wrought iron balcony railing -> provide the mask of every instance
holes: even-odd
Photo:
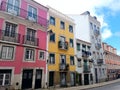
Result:
[[[100,35],[100,31],[95,29],[94,32],[94,33],[96,36]]]
[[[91,56],[91,52],[89,51],[82,50],[82,57],[87,57]]]
[[[100,43],[96,43],[95,46],[95,48],[99,50],[101,48],[101,44]]]
[[[61,49],[67,50],[68,48],[68,42],[64,42],[60,41],[58,43],[58,47]]]
[[[22,8],[19,7],[6,2],[2,1],[0,6],[0,10],[10,13],[10,14],[15,16],[19,16],[26,19],[31,21],[34,22],[35,22],[41,25],[41,26],[48,27],[48,20],[31,12],[26,10],[21,7]]]
[[[65,64],[60,63],[62,64],[59,64],[59,70],[62,71],[68,71],[69,69],[69,64],[63,63]]]
[[[0,40],[5,41],[17,43],[20,43],[20,34],[13,32],[12,32],[5,30],[0,30]]]
[[[23,44],[31,45],[34,46],[38,46],[39,42],[39,39],[34,37],[32,37],[28,35],[24,35],[23,38]]]

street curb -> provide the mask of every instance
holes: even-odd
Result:
[[[120,82],[120,79],[115,80],[106,82],[99,83],[90,85],[78,86],[65,88],[55,88],[54,90],[82,90],[89,89],[93,88],[100,87],[114,83],[119,82]],[[52,90],[54,89],[50,89]]]

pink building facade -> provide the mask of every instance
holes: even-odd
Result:
[[[45,78],[46,72],[46,46],[47,35],[46,31],[47,29],[47,25],[48,19],[47,21],[48,8],[44,7],[44,6],[32,0],[1,0],[0,5],[0,87],[3,86],[10,86],[10,88],[21,89],[27,89],[31,88],[34,89],[43,88],[45,85]]]
[[[107,69],[107,76],[108,80],[113,80],[119,78],[120,78],[120,56],[118,55],[117,54],[117,49],[112,46],[107,44],[108,43],[103,43],[102,46],[103,44],[104,54],[105,56],[104,57]]]

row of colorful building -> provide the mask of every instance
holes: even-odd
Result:
[[[91,16],[89,11],[87,11],[79,15],[66,15],[48,6],[46,7],[40,4],[33,0],[0,0],[0,86],[6,87],[10,86],[11,88],[18,89],[30,89],[30,88],[34,89],[52,87],[62,87],[80,85],[87,85],[101,82],[114,79],[119,78],[120,61],[120,57],[116,53],[116,49],[106,43],[102,43],[101,36],[100,27],[100,23],[95,16]]]

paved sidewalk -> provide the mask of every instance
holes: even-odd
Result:
[[[73,87],[61,88],[57,88],[43,89],[44,90],[83,90],[92,88],[99,87],[110,84],[118,82],[120,82],[120,79],[115,80],[106,82],[99,83],[90,85],[78,86]]]

